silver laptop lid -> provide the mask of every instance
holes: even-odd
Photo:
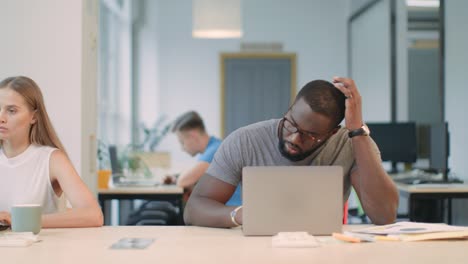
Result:
[[[328,235],[334,232],[341,232],[343,213],[343,171],[341,166],[272,166],[268,167],[243,167],[243,231],[245,235],[274,235],[281,232],[306,231],[314,235]]]

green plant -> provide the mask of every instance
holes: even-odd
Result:
[[[135,148],[141,151],[149,151],[154,152],[156,148],[167,134],[172,126],[172,122],[166,122],[166,116],[160,116],[153,125],[152,127],[148,127],[142,122],[141,127],[143,134],[143,139],[141,143]]]
[[[144,161],[138,156],[137,152],[133,148],[132,150],[132,145],[127,145],[127,147],[121,152],[119,161],[121,165],[121,166],[126,172],[127,176],[135,176],[137,177],[142,176],[147,177],[151,177],[151,172],[150,170]]]
[[[118,151],[119,162],[126,176],[142,176],[149,177],[151,176],[151,172],[147,165],[138,154],[142,152],[154,152],[156,148],[168,133],[173,122],[167,122],[165,116],[160,116],[151,128],[142,123],[140,127],[141,129],[140,133],[143,135],[141,143],[135,144],[131,143],[126,145]],[[106,169],[110,168],[110,160],[108,148],[108,144],[101,140],[98,141],[97,155],[100,169]]]
[[[110,158],[109,154],[108,145],[101,140],[99,138],[97,141],[97,152],[98,166],[99,170],[107,170],[111,168],[110,163]]]

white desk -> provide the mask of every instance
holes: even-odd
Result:
[[[258,263],[355,263],[404,264],[461,263],[466,264],[468,260],[468,241],[410,242],[387,242],[352,244],[337,242],[331,237],[324,238],[329,242],[317,248],[271,248],[271,237],[244,237],[240,229],[222,229],[180,226],[155,227],[143,226],[121,226],[83,229],[43,229],[40,234],[43,241],[24,248],[0,248],[0,263],[54,264],[59,263],[75,264],[108,263],[136,264],[185,263],[221,264]],[[156,238],[155,242],[145,250],[114,250],[108,249],[113,243],[124,237]]]
[[[408,210],[409,220],[416,221],[416,214],[415,209],[420,199],[447,200],[447,223],[452,225],[452,199],[457,198],[468,198],[468,184],[425,184],[409,185],[400,183],[396,183],[401,198],[408,200]],[[441,212],[442,216],[445,212]],[[423,219],[421,220],[428,221]]]

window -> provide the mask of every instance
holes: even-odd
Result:
[[[131,36],[130,1],[126,0],[100,0],[99,43],[99,77],[98,100],[98,138],[109,144],[123,145],[128,144],[131,140],[131,100],[132,96],[131,85]]]

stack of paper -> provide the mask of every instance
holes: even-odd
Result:
[[[0,247],[25,247],[30,245],[35,242],[39,242],[38,235],[35,235],[31,232],[1,232],[0,235]]]
[[[386,241],[413,241],[436,240],[461,239],[468,239],[468,227],[452,226],[445,224],[418,223],[416,222],[399,222],[394,224],[379,226],[374,226],[367,228],[357,230],[353,230],[353,232],[346,232],[342,234],[334,234],[334,237],[338,239],[350,242],[363,242]]]
[[[468,227],[452,226],[445,224],[417,223],[418,222],[399,222],[394,224],[381,226],[377,226],[363,229],[355,231],[353,232],[360,233],[376,235],[384,235],[394,237],[404,241],[413,241],[424,240],[441,239],[468,238]]]

